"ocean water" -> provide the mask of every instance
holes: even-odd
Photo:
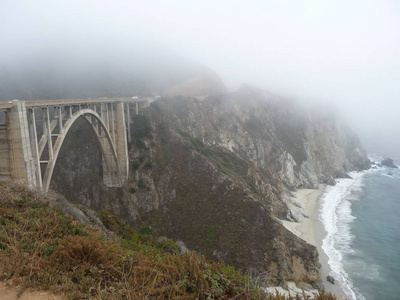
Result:
[[[338,179],[336,185],[327,187],[326,193],[322,197],[319,217],[326,229],[327,235],[323,242],[322,248],[327,253],[332,271],[332,275],[341,286],[350,299],[359,300],[368,300],[383,299],[388,300],[400,299],[400,169],[391,169],[383,167],[359,173],[350,173],[351,179]],[[381,157],[371,156],[372,160],[381,161]],[[400,164],[400,159],[394,162]]]

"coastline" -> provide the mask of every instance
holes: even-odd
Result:
[[[337,281],[333,284],[329,283],[326,278],[332,270],[331,269],[328,263],[328,257],[322,248],[322,241],[326,236],[326,232],[323,224],[319,219],[319,211],[321,199],[325,191],[326,185],[321,184],[318,189],[300,189],[293,193],[295,195],[291,199],[292,204],[296,207],[301,208],[302,214],[298,219],[299,222],[294,222],[283,220],[281,220],[282,224],[290,231],[310,244],[314,245],[317,249],[319,254],[319,261],[321,265],[320,270],[320,275],[325,291],[329,292],[345,299],[349,299]]]

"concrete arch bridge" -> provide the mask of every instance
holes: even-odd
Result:
[[[46,193],[49,189],[57,158],[67,134],[71,127],[78,118],[82,118],[90,124],[101,148],[103,169],[103,181],[109,187],[121,187],[127,178],[129,170],[128,149],[127,145],[130,140],[130,126],[131,114],[137,114],[141,108],[148,106],[152,98],[133,98],[93,99],[52,100],[0,102],[0,183],[15,180],[26,182],[30,186],[41,188]]]

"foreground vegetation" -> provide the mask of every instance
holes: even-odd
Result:
[[[89,225],[81,224],[72,218],[65,216],[61,211],[50,206],[49,201],[43,195],[19,186],[0,185],[0,280],[9,280],[23,289],[31,287],[50,290],[64,294],[69,299],[220,299],[286,299],[280,295],[268,295],[251,282],[249,277],[231,267],[221,264],[206,261],[204,257],[192,252],[180,256],[175,245],[169,241],[156,242],[154,238],[145,234],[137,234],[127,227],[120,234],[124,235],[123,239],[108,239],[97,229]],[[102,211],[102,219],[108,220],[108,225],[119,225],[117,220]],[[314,299],[321,300],[335,300],[334,296],[321,293]],[[301,299],[297,296],[289,299]]]

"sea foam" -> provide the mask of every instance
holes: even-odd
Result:
[[[350,223],[356,218],[350,214],[352,213],[350,200],[358,200],[353,195],[360,191],[363,184],[363,173],[352,172],[349,175],[353,178],[339,179],[335,186],[328,186],[321,200],[321,204],[319,217],[325,228],[327,235],[323,241],[322,248],[328,257],[328,263],[332,270],[332,276],[337,280],[346,294],[354,300],[361,300],[365,299],[354,286],[343,266],[343,255],[353,253],[351,246],[351,242],[353,238],[350,228]]]

